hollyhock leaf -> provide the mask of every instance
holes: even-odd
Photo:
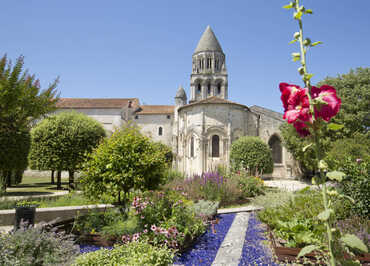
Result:
[[[303,12],[306,14],[313,14],[313,11],[311,9],[307,9]]]
[[[323,160],[320,160],[318,164],[318,168],[321,169],[325,170],[326,169],[328,168],[328,164]]]
[[[312,42],[311,47],[317,46],[318,44],[322,44],[322,42],[320,41],[318,41],[313,43]]]
[[[305,81],[310,80],[314,75],[315,74],[307,73],[306,73],[303,78]]]
[[[290,40],[289,44],[293,44],[293,43],[297,42],[297,39],[295,39],[291,41]]]
[[[310,245],[308,246],[304,246],[306,247],[302,248],[297,257],[298,257],[298,258],[306,255],[307,254],[311,253],[313,251],[318,249],[318,246],[314,245]]]
[[[357,249],[365,253],[369,252],[368,251],[368,249],[364,243],[356,236],[352,234],[345,234],[342,238],[341,236],[341,241],[348,246],[352,248]]]
[[[284,5],[283,8],[286,9],[290,9],[294,7],[294,5],[291,1],[288,5]]]
[[[302,151],[304,152],[310,147],[314,144],[312,143],[309,144],[304,147],[303,147]]]
[[[344,126],[344,125],[333,123],[329,123],[328,125],[328,129],[330,130],[337,131],[343,128]]]
[[[345,173],[338,171],[332,171],[327,173],[327,177],[331,180],[335,180],[339,182],[341,182],[343,178],[345,175]]]

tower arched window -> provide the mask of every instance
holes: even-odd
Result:
[[[270,148],[272,152],[272,156],[274,164],[275,163],[282,163],[282,148],[281,141],[279,137],[275,135],[273,135],[270,139],[268,143]]]
[[[158,135],[161,136],[163,135],[163,128],[161,127],[159,127],[158,131]]]
[[[211,93],[211,85],[212,84],[208,83],[207,88],[208,95],[212,94]]]
[[[221,94],[221,83],[218,83],[217,86],[217,93],[218,95]]]
[[[191,137],[190,144],[190,157],[194,157],[194,137]]]
[[[218,135],[213,135],[212,138],[212,157],[219,157],[220,155],[220,146],[219,148],[220,144],[220,139]]]
[[[197,86],[198,93],[201,93],[201,84],[199,82]]]

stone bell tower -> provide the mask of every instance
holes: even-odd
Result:
[[[192,69],[190,89],[191,93],[189,103],[199,101],[214,96],[224,99],[228,99],[228,77],[225,62],[225,55],[215,35],[210,26],[207,26],[192,56]]]

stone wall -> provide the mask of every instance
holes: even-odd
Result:
[[[141,132],[147,136],[151,137],[154,141],[158,141],[163,143],[171,147],[172,141],[172,133],[173,115],[161,114],[140,114],[133,120],[140,128]],[[162,129],[162,135],[159,135],[159,130],[160,126]]]

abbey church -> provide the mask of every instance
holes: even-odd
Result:
[[[192,71],[190,77],[190,91],[189,100],[185,89],[180,87],[174,93],[174,105],[141,105],[138,98],[61,98],[57,105],[60,111],[73,110],[84,113],[102,123],[105,129],[109,133],[131,120],[140,127],[143,133],[171,147],[174,154],[174,167],[188,175],[197,174],[207,171],[212,171],[219,165],[228,165],[231,145],[233,141],[242,136],[259,136],[269,145],[272,151],[274,163],[274,171],[272,175],[275,178],[290,178],[296,175],[293,159],[281,144],[279,126],[283,123],[282,114],[257,106],[248,107],[240,103],[236,103],[228,100],[228,74],[226,66],[226,57],[212,29],[208,26],[202,36],[192,56]]]

